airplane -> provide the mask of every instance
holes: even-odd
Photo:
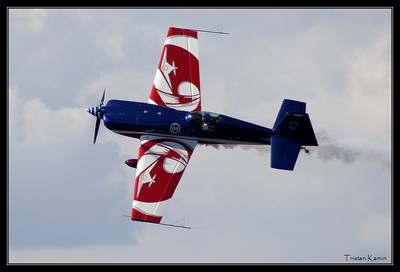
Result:
[[[271,159],[270,166],[275,169],[288,170],[293,170],[301,148],[308,154],[307,146],[319,146],[309,117],[306,111],[306,103],[289,99],[284,99],[272,129],[251,123],[221,114],[202,110],[200,86],[198,33],[202,30],[169,27],[167,33],[149,97],[147,103],[118,100],[109,100],[104,106],[105,90],[98,106],[86,110],[96,118],[93,144],[95,144],[101,120],[108,129],[117,134],[140,139],[140,146],[137,159],[130,159],[125,162],[128,166],[136,168],[136,174],[130,220],[188,228],[189,227],[161,222],[162,216],[157,211],[163,203],[171,198],[187,166],[197,144],[262,145],[271,145]]]

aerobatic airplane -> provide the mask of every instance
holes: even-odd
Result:
[[[97,118],[95,127],[94,138],[95,144],[101,119],[107,128],[114,132],[122,135],[140,139],[140,146],[137,159],[129,159],[125,163],[131,167],[136,168],[136,174],[131,213],[131,220],[168,225],[161,222],[162,216],[156,212],[162,203],[171,198],[179,182],[197,144],[208,144],[271,145],[271,168],[293,170],[300,150],[308,151],[304,146],[314,146],[318,145],[304,102],[285,99],[282,104],[272,129],[213,112],[202,111],[199,70],[198,30],[170,27],[167,32],[160,59],[147,103],[116,100],[110,100],[104,106],[105,89],[99,105],[86,110]]]

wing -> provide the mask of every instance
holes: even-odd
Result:
[[[141,142],[139,152],[136,175],[131,216],[132,220],[152,222],[153,223],[160,223],[162,216],[155,213],[162,202],[171,198],[188,163],[197,141],[169,139],[145,135],[140,138]]]
[[[156,72],[148,103],[164,106],[178,110],[191,111],[201,111],[200,77],[199,72],[199,58],[197,32],[195,31],[170,27],[168,30],[166,39],[164,43],[160,60]]]

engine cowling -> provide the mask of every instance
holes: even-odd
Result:
[[[126,160],[125,163],[129,166],[133,168],[137,168],[137,164],[138,160],[136,159],[128,159],[130,160]]]

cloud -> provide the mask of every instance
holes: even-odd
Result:
[[[8,94],[8,110],[9,108],[8,115],[8,124],[9,136],[10,134],[9,140],[13,140],[15,139],[12,134],[14,130],[18,125],[18,118],[17,111],[20,107],[21,102],[18,98],[17,92],[15,88],[11,87],[9,87]]]
[[[77,94],[77,101],[83,105],[92,105],[98,103],[105,88],[106,91],[106,101],[110,99],[122,99],[134,101],[147,101],[150,90],[152,85],[153,75],[146,74],[145,76],[143,72],[133,69],[116,69],[118,70],[108,73],[101,72],[92,80],[86,84],[81,92]]]
[[[352,114],[357,121],[354,128],[358,130],[367,129],[365,132],[376,137],[376,131],[382,131],[386,135],[390,135],[391,131],[391,58],[390,54],[391,48],[390,35],[386,31],[378,34],[377,38],[367,46],[357,49],[351,59],[348,73],[349,77],[347,88],[349,95],[348,101],[343,101],[346,106],[353,109]]]
[[[124,40],[122,34],[117,32],[101,32],[96,35],[96,46],[100,52],[101,54],[105,54],[106,56],[111,58],[114,61],[118,61],[122,60],[125,56],[125,51],[123,47],[124,45]]]
[[[10,125],[9,166],[10,226],[10,245],[29,248],[35,245],[48,245],[61,246],[83,244],[103,244],[110,240],[123,242],[127,237],[122,233],[133,228],[129,224],[123,224],[118,227],[112,225],[116,222],[123,221],[130,223],[121,214],[129,212],[133,183],[127,170],[118,168],[123,162],[118,155],[118,149],[115,143],[99,143],[94,147],[92,143],[94,121],[84,109],[73,107],[52,108],[37,99],[27,100],[11,87],[9,91],[10,104],[9,121]],[[119,231],[112,235],[106,233],[112,228]],[[140,232],[140,226],[134,228]],[[121,227],[126,229],[121,233]],[[115,200],[109,202],[110,197]],[[29,228],[25,228],[28,221]]]
[[[29,249],[12,249],[10,252],[10,263],[26,262],[27,263],[96,263],[121,262],[128,261],[133,252],[134,246],[130,245],[124,246],[119,245],[115,246],[106,245],[108,246],[85,246],[77,248],[75,247],[43,247],[35,250]]]
[[[102,245],[50,246],[31,249],[17,248],[10,253],[16,262],[26,260],[52,262],[150,262],[296,262],[312,262],[317,259],[323,262],[343,262],[343,254],[349,252],[356,254],[366,248],[379,253],[387,244],[387,230],[381,228],[382,234],[372,243],[364,243],[360,232],[371,217],[379,214],[379,209],[365,209],[371,203],[380,203],[387,186],[381,184],[372,196],[369,191],[378,184],[365,182],[369,172],[360,175],[363,165],[355,162],[353,169],[339,164],[324,165],[309,157],[301,156],[300,165],[295,174],[269,169],[267,159],[254,159],[259,156],[256,151],[236,149],[221,151],[200,146],[196,151],[174,195],[163,211],[167,223],[186,215],[186,222],[193,230],[182,230],[134,222],[128,222],[132,228],[142,226],[142,231],[124,231],[127,240],[123,243]],[[236,172],[228,169],[240,169],[240,177]],[[135,242],[128,243],[131,236],[135,237]],[[244,164],[251,159],[253,164]],[[324,173],[329,175],[317,179]],[[315,246],[324,250],[314,250]],[[108,204],[116,200],[109,199]],[[252,253],[243,255],[243,251]],[[333,175],[334,170],[340,172]]]
[[[391,220],[390,215],[386,214],[380,214],[382,215],[377,215],[369,218],[365,220],[364,224],[363,224],[359,234],[360,244],[365,248],[369,248],[374,249],[372,253],[375,255],[383,255],[390,250],[390,243],[386,243],[382,244],[382,241],[390,241],[392,237],[391,236]]]
[[[21,145],[34,149],[39,150],[45,148],[52,149],[65,147],[73,144],[75,140],[89,134],[89,121],[86,117],[87,114],[83,108],[65,108],[52,109],[48,107],[39,99],[36,99],[25,102],[20,110],[22,140]]]
[[[45,22],[47,11],[44,9],[10,9],[11,15],[15,15],[20,21],[22,26],[29,30],[33,32],[39,32],[43,29]]]
[[[333,135],[345,138],[354,137],[354,133],[371,142],[376,142],[377,138],[382,142],[388,142],[382,135],[390,135],[390,111],[391,105],[390,76],[390,35],[389,28],[370,27],[370,35],[365,35],[358,31],[359,24],[348,24],[340,19],[346,12],[336,14],[338,18],[334,20],[328,16],[330,20],[317,18],[314,23],[295,28],[293,32],[269,33],[270,29],[252,38],[258,42],[251,45],[251,53],[246,53],[249,49],[245,43],[238,43],[235,36],[221,38],[217,50],[202,54],[203,61],[201,66],[203,87],[204,105],[214,111],[219,111],[266,126],[271,126],[279,109],[281,101],[285,98],[289,98],[307,102],[307,107],[316,130],[324,129]],[[215,54],[219,55],[218,61],[211,57]],[[229,80],[225,80],[228,66]],[[364,19],[364,16],[359,16],[357,20]],[[310,10],[305,13],[314,14]],[[375,19],[378,26],[380,21]],[[300,17],[301,13],[295,14]]]

